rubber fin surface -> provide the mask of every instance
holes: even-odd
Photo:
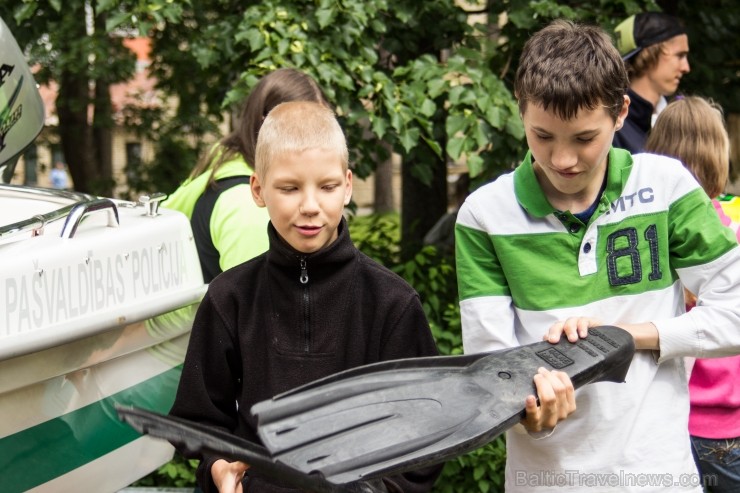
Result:
[[[324,378],[254,405],[251,411],[258,421],[258,434],[274,459],[306,474],[318,474],[333,483],[345,483],[384,476],[439,463],[477,448],[489,442],[522,419],[525,397],[534,393],[533,377],[539,367],[567,372],[576,388],[589,383],[602,381],[623,382],[634,354],[634,342],[630,333],[615,327],[589,329],[589,336],[573,344],[563,338],[558,344],[543,342],[505,350],[461,356],[431,357],[382,362],[353,369]]]
[[[140,433],[167,440],[178,448],[218,456],[233,461],[243,461],[262,474],[280,481],[283,485],[319,493],[381,493],[387,491],[383,488],[377,488],[369,482],[342,484],[334,484],[317,475],[309,475],[274,460],[266,449],[259,445],[214,428],[201,425],[197,423],[137,408],[116,406],[116,410],[121,420],[127,423]]]

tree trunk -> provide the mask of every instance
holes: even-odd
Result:
[[[89,100],[88,79],[82,75],[78,75],[67,72],[60,77],[58,94],[56,104],[59,121],[59,132],[63,154],[74,183],[75,190],[87,193],[92,193],[91,178],[97,176],[97,171],[94,158],[92,132],[88,121],[87,112]]]
[[[402,200],[401,223],[401,256],[403,260],[408,260],[416,254],[423,244],[423,238],[426,233],[447,210],[447,168],[445,162],[439,159],[431,150],[423,146],[416,149],[409,160],[404,161],[402,165]],[[423,160],[433,163],[431,181],[428,186],[413,175],[414,162]]]
[[[113,111],[110,90],[110,82],[103,77],[99,77],[95,82],[94,102],[93,135],[95,146],[95,156],[97,173],[92,184],[96,194],[112,198],[115,185],[113,177],[112,154],[113,119],[112,115]],[[101,43],[106,46],[113,41],[105,33],[105,15],[97,15],[95,21],[95,27],[96,33],[103,33],[97,36]],[[94,60],[97,65],[106,64],[108,60]]]
[[[393,176],[393,162],[392,147],[386,142],[380,141],[378,146],[382,146],[388,153],[388,158],[377,164],[374,176],[374,212],[380,214],[394,211]]]
[[[91,95],[86,67],[86,55],[79,42],[87,37],[86,23],[79,20],[84,18],[84,11],[81,5],[74,5],[67,9],[62,9],[59,33],[60,46],[68,47],[66,55],[80,62],[66,64],[57,78],[59,85],[56,101],[58,120],[58,131],[65,160],[72,178],[75,190],[92,194],[91,179],[97,175],[95,164],[95,154],[93,150],[93,137],[88,116]]]
[[[106,82],[99,80],[96,82],[93,133],[96,151],[95,162],[97,171],[93,184],[96,194],[108,197],[112,197],[115,184],[113,177],[112,158],[112,129],[113,125],[112,118],[112,107],[110,97],[110,85]]]

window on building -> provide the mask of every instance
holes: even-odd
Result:
[[[55,162],[60,162],[67,164],[60,144],[51,144],[51,151],[52,157],[51,164],[52,168]]]
[[[142,159],[141,157],[142,155],[141,143],[137,142],[127,142],[126,145],[126,166],[129,168],[136,169],[140,166]]]
[[[141,178],[142,154],[141,143],[137,142],[126,142],[126,161],[124,171],[126,177],[126,181],[130,190],[139,190],[141,187]]]

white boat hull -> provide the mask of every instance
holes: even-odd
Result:
[[[195,310],[205,290],[189,223],[184,215],[166,210],[151,215],[144,206],[118,202],[115,206],[121,224],[115,225],[109,205],[87,207],[73,231],[66,220],[45,221],[43,227],[0,235],[0,452],[0,476],[4,491],[117,491],[169,461],[174,450],[168,443],[143,437],[118,419],[113,404],[131,405],[166,413],[174,399]],[[19,209],[41,214],[66,203],[17,196],[21,190],[0,186],[0,226],[16,221]]]

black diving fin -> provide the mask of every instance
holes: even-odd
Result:
[[[380,482],[365,481],[347,484],[334,484],[317,475],[309,475],[274,460],[266,449],[259,445],[226,432],[191,421],[138,408],[114,405],[121,420],[127,423],[140,433],[167,440],[178,448],[222,457],[231,461],[243,461],[263,475],[279,480],[281,485],[319,493],[384,493],[388,490],[376,485]]]
[[[140,432],[168,440],[176,446],[249,463],[254,470],[290,486],[320,493],[383,491],[373,485],[378,478],[440,463],[473,450],[490,442],[523,417],[525,397],[535,393],[533,377],[539,367],[567,372],[576,388],[600,381],[623,382],[634,354],[634,342],[630,333],[615,327],[590,328],[588,338],[571,343],[564,338],[558,343],[541,342],[504,350],[466,355],[413,358],[375,363],[331,375],[254,405],[251,411],[258,421],[258,433],[265,447],[203,425],[138,409],[118,407],[119,416]]]
[[[344,371],[313,382],[254,405],[251,411],[258,421],[258,435],[275,460],[311,475],[318,474],[334,483],[345,483],[395,474],[441,462],[473,450],[487,443],[522,419],[526,396],[535,394],[533,377],[539,367],[561,370],[568,374],[576,388],[598,381],[623,382],[634,354],[634,342],[630,333],[615,327],[589,329],[589,336],[572,344],[564,338],[557,344],[541,342],[505,350],[460,356],[430,357],[381,362]]]

